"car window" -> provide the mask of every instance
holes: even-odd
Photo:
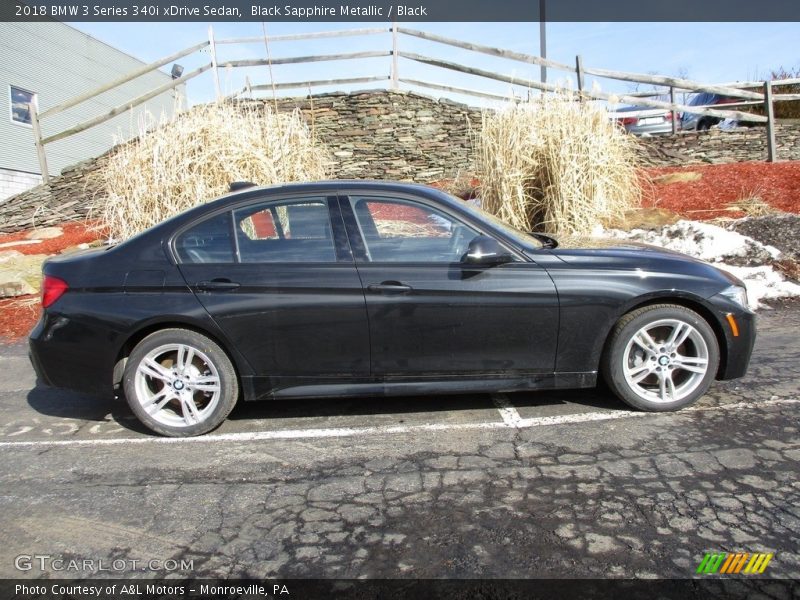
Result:
[[[350,201],[364,242],[369,260],[373,262],[459,262],[466,251],[471,240],[480,233],[468,225],[444,213],[420,203],[402,199],[351,197]]]
[[[188,263],[235,263],[231,231],[231,217],[230,212],[225,212],[206,219],[192,226],[177,237],[175,245],[176,251],[181,262]]]
[[[336,262],[336,255],[327,201],[322,197],[297,199],[286,201],[275,201],[234,211],[234,220],[240,262]]]

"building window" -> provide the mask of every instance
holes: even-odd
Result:
[[[12,122],[27,125],[31,125],[31,120],[30,103],[36,103],[37,97],[35,93],[14,86],[10,86],[10,94],[11,118]]]

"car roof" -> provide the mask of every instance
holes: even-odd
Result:
[[[417,183],[380,180],[321,180],[306,182],[294,182],[260,186],[256,185],[226,194],[200,206],[218,206],[218,203],[227,203],[238,199],[243,200],[253,197],[263,196],[266,191],[269,195],[297,192],[333,191],[337,192],[348,191],[361,191],[408,192],[420,194],[428,197],[435,196],[437,200],[453,204],[457,203],[449,195],[434,187]]]

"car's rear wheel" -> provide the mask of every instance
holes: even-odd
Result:
[[[709,118],[704,118],[699,121],[697,128],[698,131],[706,131],[710,130],[712,126],[719,122]]]
[[[123,382],[126,398],[133,412],[147,427],[156,432],[170,437],[185,437],[199,435],[212,430],[222,423],[235,405],[238,395],[238,383],[232,363],[226,354],[214,341],[196,332],[183,329],[165,329],[147,336],[132,351],[126,364]]]
[[[613,329],[603,359],[602,369],[605,380],[613,392],[630,406],[647,411],[667,411],[676,410],[692,404],[705,394],[714,379],[719,363],[719,346],[714,331],[701,315],[683,306],[665,304],[643,307],[625,315]]]

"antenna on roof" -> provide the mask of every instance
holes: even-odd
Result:
[[[229,183],[229,191],[234,192],[256,186],[256,184],[248,181],[238,181]]]

